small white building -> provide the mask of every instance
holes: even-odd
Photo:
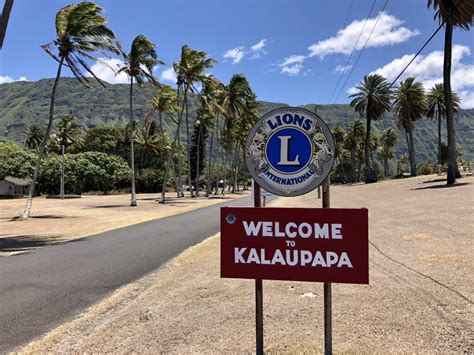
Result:
[[[15,178],[10,176],[6,176],[3,180],[0,181],[0,196],[6,196],[10,197],[21,196],[28,194],[29,188],[32,182],[31,178],[22,179],[24,178]]]

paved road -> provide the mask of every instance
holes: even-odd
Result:
[[[129,283],[157,269],[164,263],[187,248],[218,232],[219,228],[219,208],[223,206],[243,206],[250,205],[251,200],[247,197],[182,214],[118,229],[59,245],[44,247],[28,254],[0,258],[0,352],[9,351],[28,342],[52,329],[103,298],[122,285]]]

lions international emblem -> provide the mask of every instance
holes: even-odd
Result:
[[[245,150],[246,163],[251,175],[264,189],[277,195],[286,196],[296,196],[304,194],[314,189],[321,184],[330,172],[334,161],[335,144],[329,129],[319,116],[305,109],[290,107],[285,107],[271,111],[258,120],[252,129],[247,139]]]

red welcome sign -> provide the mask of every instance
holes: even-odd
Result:
[[[221,277],[228,278],[268,279],[281,280],[368,284],[368,209],[353,209],[283,208],[222,207],[221,212]]]

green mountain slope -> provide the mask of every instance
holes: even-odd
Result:
[[[56,106],[56,115],[58,119],[65,115],[70,114],[77,118],[83,127],[94,127],[104,125],[123,125],[129,120],[128,102],[129,88],[127,84],[108,85],[106,89],[99,87],[91,89],[85,88],[72,78],[62,78],[59,85]],[[23,131],[32,123],[38,123],[45,126],[47,121],[50,95],[52,87],[52,79],[45,79],[35,82],[17,82],[0,85],[0,135],[14,141],[21,141]],[[437,132],[436,122],[426,119],[417,122],[417,127],[415,133],[415,140],[418,159],[427,159],[436,160]],[[456,116],[457,143],[463,146],[464,150],[463,158],[474,161],[474,109],[460,111]],[[352,120],[357,119],[358,115],[347,105],[317,105],[317,111],[330,127],[334,127],[338,124],[344,127]],[[134,98],[135,115],[136,119],[143,120],[149,109],[148,103],[151,94],[137,87]],[[395,126],[395,120],[394,115],[390,113],[381,120],[375,123],[375,130],[379,132],[386,128]],[[287,105],[281,103],[261,102],[260,113],[264,113],[276,108]],[[397,155],[405,153],[407,148],[402,134],[396,147]],[[191,95],[190,100],[191,104],[190,115],[194,117],[197,100],[196,96]],[[174,130],[170,116],[166,114],[164,118],[166,129]],[[316,105],[312,104],[303,106],[310,110],[314,111]]]

